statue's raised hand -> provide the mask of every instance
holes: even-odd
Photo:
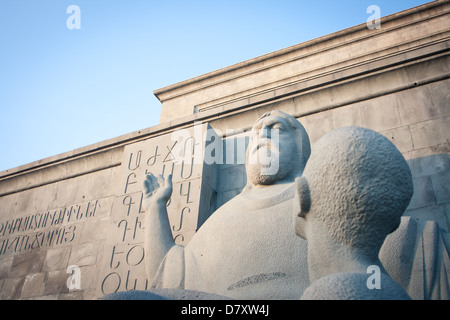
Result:
[[[144,221],[145,225],[145,266],[148,279],[154,279],[160,265],[167,253],[175,244],[172,234],[166,206],[172,194],[172,175],[168,175],[166,179],[161,175],[154,176],[153,173],[145,176],[143,184],[144,193],[143,202],[143,206],[146,212]]]
[[[166,180],[162,175],[158,174],[156,177],[152,174],[148,174],[145,179],[143,185],[144,183],[144,208],[147,209],[150,205],[152,203],[162,204],[166,205],[171,196],[173,188],[172,185],[172,175],[168,175]]]

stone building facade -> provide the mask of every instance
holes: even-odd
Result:
[[[448,233],[450,224],[450,1],[439,0],[382,18],[381,29],[370,29],[363,24],[262,56],[154,91],[162,105],[161,120],[159,125],[5,171],[0,173],[0,299],[96,299],[111,292],[149,288],[144,269],[142,182],[146,173],[173,174],[174,190],[168,209],[173,235],[177,243],[185,245],[206,219],[219,207],[240,192],[246,184],[244,161],[248,133],[255,121],[267,111],[277,109],[295,116],[306,128],[312,144],[327,132],[340,127],[355,125],[372,129],[390,138],[407,160],[412,170],[415,190],[413,198],[405,214],[419,221],[435,220]],[[450,269],[448,257],[441,257],[444,268]],[[209,155],[214,161],[205,161],[205,153]],[[436,298],[425,292],[423,298]],[[444,239],[444,245],[450,245],[450,239]]]

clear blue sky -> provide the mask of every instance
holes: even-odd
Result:
[[[367,21],[369,15],[365,12],[368,6],[374,4],[379,6],[384,16],[428,2],[416,0],[326,0],[314,1],[292,0],[210,0],[206,1],[100,0],[0,0],[0,171],[159,124],[161,105],[153,94],[154,90],[227,66],[356,25]],[[77,4],[81,11],[81,29],[69,30],[66,25],[68,5]]]

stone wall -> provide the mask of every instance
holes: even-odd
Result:
[[[372,129],[384,135],[393,142],[409,162],[414,176],[421,177],[425,175],[437,174],[436,179],[444,179],[450,166],[448,155],[450,151],[449,139],[450,135],[450,80],[447,79],[411,88],[359,102],[303,116],[297,118],[305,127],[309,135],[312,144],[325,134],[337,128],[348,126],[359,126]],[[219,198],[228,199],[239,192],[245,186],[245,182],[231,177],[241,175],[245,170],[243,165],[223,165],[220,171],[220,178],[231,180],[219,192]],[[437,205],[449,201],[449,192],[442,192],[436,197],[429,176],[427,192],[419,186],[421,179],[417,180],[416,192],[409,209],[420,207],[426,203]],[[302,102],[306,99],[312,99],[306,95],[276,103],[270,104],[258,110],[260,115],[262,110],[278,109],[295,115],[302,106]],[[448,70],[450,59],[438,61],[441,67]],[[439,182],[435,181],[436,188],[441,188],[446,186],[444,181]],[[372,79],[364,79],[368,88],[372,83]],[[429,196],[428,200],[417,198]],[[328,95],[325,89],[321,94]],[[246,125],[241,131],[249,129]],[[430,67],[428,62],[423,68]],[[341,92],[346,92],[344,87]]]
[[[450,213],[450,34],[448,26],[450,1],[435,1],[428,4],[384,18],[381,30],[370,30],[361,25],[260,57],[155,91],[163,105],[161,124],[0,173],[0,299],[96,299],[115,291],[150,288],[144,270],[142,183],[146,173],[174,174],[174,190],[168,209],[173,235],[178,244],[185,244],[206,219],[220,206],[240,192],[246,184],[245,149],[252,124],[267,111],[278,109],[293,115],[305,126],[313,145],[323,134],[340,127],[354,125],[370,128],[381,133],[393,141],[409,162],[414,178],[414,195],[406,214],[418,220],[436,220],[442,229],[449,231]],[[214,149],[217,162],[205,163],[205,154]],[[221,138],[210,139],[205,132]],[[179,161],[179,154],[187,156]],[[188,158],[197,159],[191,163]]]
[[[217,167],[195,159],[208,145],[202,145],[202,134],[215,132],[205,124],[195,127],[199,133],[194,134],[193,127],[165,133],[104,151],[94,156],[83,157],[58,164],[55,173],[47,168],[25,173],[17,173],[18,177],[6,178],[2,185],[0,229],[0,282],[2,299],[59,298],[94,299],[113,292],[134,289],[142,290],[149,287],[145,274],[144,261],[144,218],[142,206],[143,192],[142,186],[146,174],[172,174],[174,191],[167,207],[173,235],[177,244],[185,244],[213,210]],[[186,155],[182,162],[179,155]],[[98,162],[89,160],[98,158]]]

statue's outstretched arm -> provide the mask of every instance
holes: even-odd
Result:
[[[161,175],[155,176],[149,173],[144,182],[144,195],[143,204],[145,211],[145,259],[146,271],[148,279],[151,283],[156,274],[159,266],[169,250],[175,245],[171,231],[166,207],[167,203],[171,196],[172,192],[172,177],[170,174],[165,180]]]

